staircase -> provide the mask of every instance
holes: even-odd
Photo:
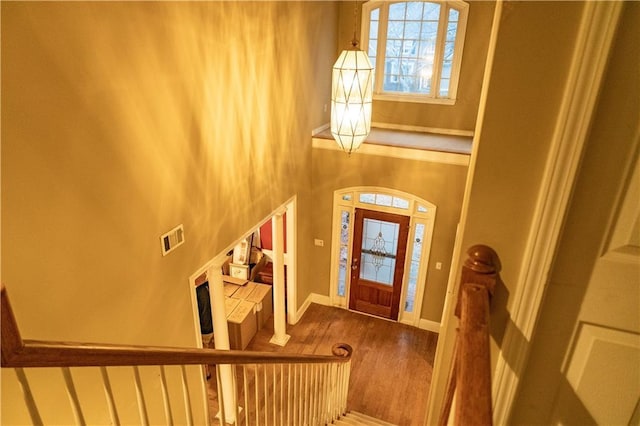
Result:
[[[356,425],[394,426],[387,422],[347,409],[352,350],[348,344],[335,344],[330,355],[306,355],[264,352],[113,345],[92,343],[58,342],[22,339],[5,288],[1,285],[0,326],[0,365],[4,371],[12,370],[20,387],[22,400],[14,402],[24,407],[20,419],[12,424],[115,424],[167,424],[201,425],[217,423],[221,426],[291,426]],[[447,425],[454,415],[456,425],[492,425],[491,374],[489,331],[489,301],[498,280],[499,259],[493,250],[484,245],[469,248],[470,257],[463,267],[457,311],[460,317],[460,329],[456,352],[439,424]],[[215,400],[207,395],[203,365],[215,365]],[[64,387],[68,404],[64,406],[64,398],[51,405],[54,381]],[[451,412],[454,395],[461,403]],[[3,398],[5,382],[3,375]]]
[[[393,424],[377,419],[355,411],[349,411],[346,415],[342,417],[338,420],[333,423],[334,425],[343,426],[354,426],[358,425],[367,426],[394,426]]]
[[[330,355],[303,355],[280,353],[159,347],[130,346],[84,343],[22,340],[5,288],[1,287],[1,368],[13,370],[22,390],[24,409],[29,419],[19,423],[39,425],[52,424],[71,424],[82,425],[107,422],[114,425],[125,424],[182,424],[189,425],[217,423],[221,426],[282,425],[319,426],[333,424],[387,425],[357,413],[347,413],[347,400],[352,349],[348,344],[335,344]],[[32,370],[50,366],[44,373],[58,373],[62,379],[70,406],[56,406],[54,412],[46,409],[51,385],[45,381],[31,379],[39,374]],[[215,401],[195,398],[197,383],[204,390],[203,365],[215,365]],[[123,394],[135,395],[137,404],[123,404]],[[202,404],[204,413],[199,412],[193,403]],[[98,422],[94,417],[96,412],[104,413]],[[92,385],[89,389],[84,384],[92,376]],[[209,413],[212,404],[218,413]]]

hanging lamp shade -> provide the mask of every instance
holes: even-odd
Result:
[[[354,48],[350,50],[344,50],[340,55],[333,68],[331,108],[331,131],[334,138],[340,147],[349,154],[358,149],[370,132],[372,108],[373,74],[373,67],[366,53],[356,48],[358,42],[354,42]]]

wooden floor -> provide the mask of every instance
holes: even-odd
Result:
[[[285,348],[268,343],[273,335],[273,320],[268,321],[266,327],[259,331],[246,350],[311,354],[331,354],[331,347],[336,343],[344,342],[352,346],[354,350],[347,408],[399,425],[423,425],[437,339],[437,334],[389,321],[383,320],[337,308],[312,304],[296,326],[287,326],[287,332],[291,337]]]

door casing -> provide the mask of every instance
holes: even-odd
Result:
[[[331,255],[330,288],[330,301],[332,305],[348,309],[350,274],[346,273],[345,294],[338,295],[341,236],[341,216],[343,212],[349,214],[352,222],[356,207],[367,209],[410,216],[409,239],[414,235],[417,225],[424,225],[423,245],[417,279],[413,309],[409,312],[404,310],[408,289],[408,273],[403,279],[398,320],[399,322],[417,327],[421,325],[421,313],[426,284],[427,271],[437,207],[428,201],[412,194],[383,187],[358,186],[342,188],[334,191]],[[359,198],[361,194],[382,194],[407,200],[408,205],[406,209],[362,203]],[[346,255],[347,265],[351,265],[352,257],[353,226],[351,224],[347,232],[348,246]],[[412,248],[409,244],[405,261],[406,271],[412,255]]]

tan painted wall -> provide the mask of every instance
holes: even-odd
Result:
[[[455,105],[445,105],[374,100],[372,121],[402,125],[474,131],[488,45],[488,40],[493,18],[494,2],[488,1],[470,1],[468,20],[458,92],[458,98]],[[354,30],[354,2],[340,2],[340,29],[337,48],[338,52],[350,46]]]
[[[503,13],[491,82],[469,204],[469,213],[464,247],[482,242],[494,247],[500,256],[503,266],[502,276],[507,290],[512,292],[517,284],[518,274],[531,220],[555,125],[555,120],[562,97],[576,34],[583,6],[580,2],[554,2],[551,14],[549,3],[528,1],[506,4]]]
[[[314,247],[314,283],[313,292],[329,296],[333,200],[334,191],[351,186],[379,186],[411,193],[436,205],[437,210],[424,298],[421,317],[436,322],[440,322],[456,228],[458,223],[467,170],[467,166],[460,166],[391,158],[354,153],[349,156],[341,151],[313,149],[313,198],[314,202],[313,221],[313,237],[326,241],[324,247]],[[443,262],[443,270],[435,270],[436,261]]]
[[[614,269],[606,271],[605,290],[594,278],[602,266],[609,226],[617,208],[619,191],[625,186],[626,166],[638,157],[638,135],[640,115],[640,48],[637,41],[640,36],[640,3],[626,1],[621,17],[616,40],[614,44],[580,171],[553,269],[531,349],[530,358],[520,386],[512,417],[513,424],[586,424],[594,422],[568,382],[565,360],[573,351],[572,339],[582,321],[636,333],[640,327],[640,298],[638,294],[638,265],[632,274],[622,275],[629,270],[630,262],[613,262]],[[622,291],[613,285],[620,276],[628,285],[628,291]],[[572,400],[558,398],[568,394],[574,396]]]
[[[337,11],[335,3],[232,3],[143,3],[2,3],[2,282],[7,286],[24,338],[183,346],[195,346],[196,340],[188,277],[283,202],[297,193],[300,216],[310,215],[311,129],[329,120],[318,99],[330,90],[330,72],[335,46],[335,26]],[[2,404],[3,424],[19,423],[25,412],[12,401],[19,393],[11,375],[3,375]],[[181,222],[185,226],[186,243],[165,258],[160,255],[159,236]],[[68,423],[70,413],[55,408],[61,398],[47,397],[46,422]],[[310,246],[311,228],[302,221],[299,231],[301,253]],[[300,271],[306,271],[306,256],[302,256]],[[89,423],[105,421],[103,417],[87,419]]]
[[[576,35],[583,8],[583,2],[554,2],[521,1],[505,3],[501,19],[486,106],[471,185],[467,201],[467,215],[460,262],[466,259],[466,250],[476,244],[485,244],[496,249],[502,264],[501,276],[503,281],[492,301],[491,323],[492,331],[492,361],[495,366],[505,327],[509,317],[509,305],[519,283],[523,257],[536,203],[574,47]],[[438,350],[444,353],[440,373],[433,376],[432,388],[444,390],[457,320],[451,318],[446,329],[442,331]],[[432,395],[433,407],[440,407],[442,394]]]
[[[566,78],[583,5],[579,2],[555,2],[551,11],[548,2],[527,2],[509,3],[503,13],[483,128],[471,192],[467,225],[463,247],[481,243],[491,246],[498,252],[503,265],[502,276],[504,288],[494,306],[494,332],[500,334],[506,320],[507,310],[500,303],[510,304],[509,295],[515,291],[530,227]],[[553,50],[545,47],[554,44]]]

